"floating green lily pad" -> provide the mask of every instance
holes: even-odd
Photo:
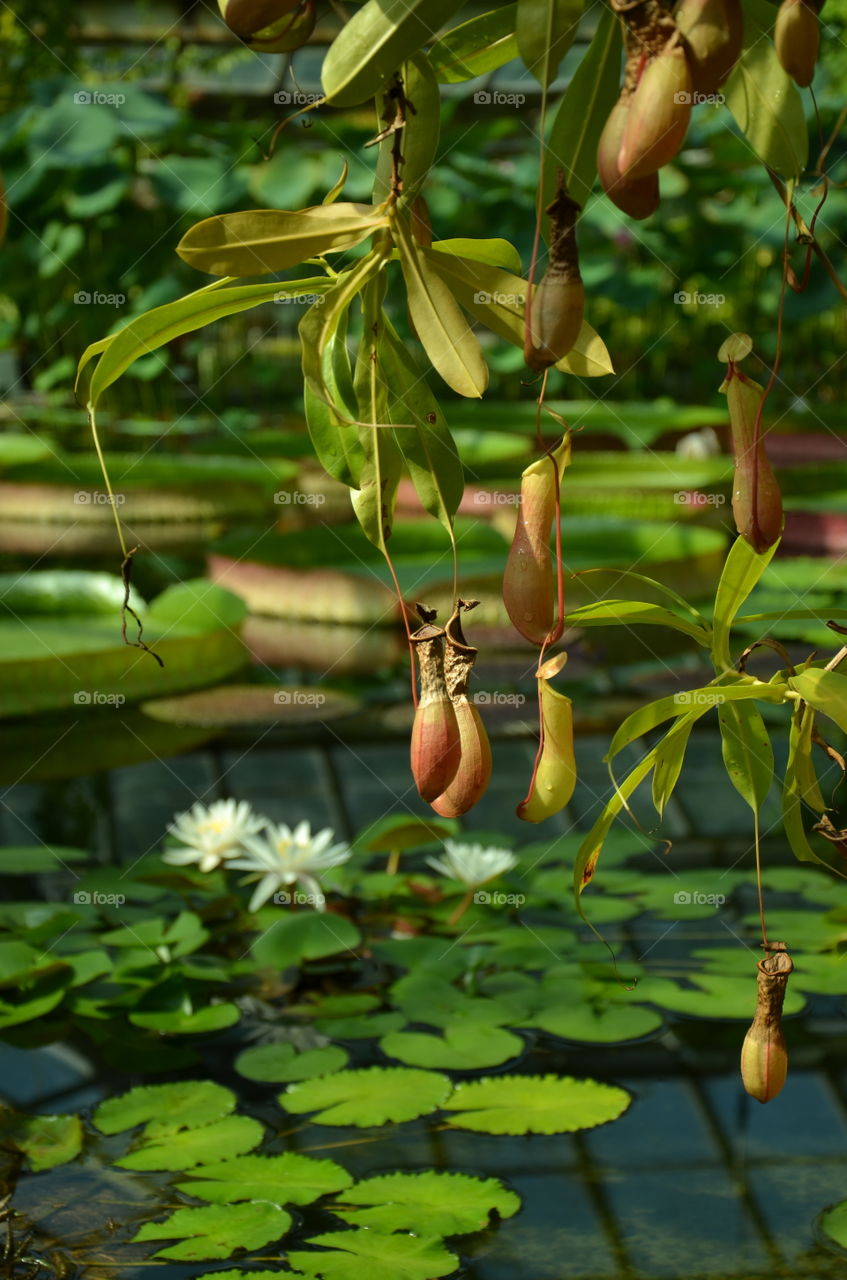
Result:
[[[289,1265],[296,1273],[326,1280],[361,1280],[365,1274],[369,1280],[430,1280],[450,1274],[459,1266],[459,1259],[444,1248],[440,1241],[397,1234],[387,1234],[361,1229],[347,1232],[331,1232],[309,1238],[307,1244],[327,1246],[326,1250],[310,1252],[292,1250],[287,1256]]]
[[[586,1043],[609,1044],[642,1038],[659,1029],[663,1023],[662,1015],[656,1011],[639,1005],[612,1004],[592,1005],[584,997],[571,1000],[560,1006],[547,1006],[531,1020],[533,1026],[565,1039]]]
[[[471,1022],[464,1024],[444,1026],[442,1035],[399,1031],[391,1032],[380,1040],[380,1047],[386,1055],[413,1066],[449,1069],[475,1069],[496,1066],[519,1055],[525,1047],[521,1037],[499,1027]]]
[[[39,845],[35,846],[7,847],[0,850],[0,875],[30,875],[54,872],[64,869],[70,864],[75,864],[89,860],[91,856],[87,851],[68,847]]]
[[[329,1045],[299,1052],[288,1041],[273,1044],[256,1046],[242,1052],[235,1061],[235,1070],[246,1078],[261,1082],[284,1083],[309,1079],[316,1076],[329,1075],[345,1067],[350,1057],[344,1049],[336,1045]]]
[[[359,932],[349,919],[330,913],[307,911],[292,914],[280,911],[279,920],[261,934],[253,944],[252,955],[259,966],[280,969],[299,964],[302,960],[317,960],[344,950],[350,952],[362,941]]]
[[[220,1030],[233,1025],[240,1020],[241,1012],[237,1005],[228,1001],[205,1006],[189,1012],[182,1009],[132,1012],[129,1016],[130,1022],[139,1027],[165,1034],[206,1034]]]
[[[44,1115],[30,1116],[7,1110],[0,1114],[0,1142],[8,1143],[25,1154],[33,1172],[40,1172],[70,1162],[81,1152],[83,1144],[83,1131],[80,1117],[76,1115]]]
[[[175,1238],[179,1243],[157,1251],[155,1257],[187,1261],[229,1258],[236,1249],[254,1250],[277,1240],[289,1230],[292,1224],[291,1216],[274,1204],[265,1201],[239,1205],[212,1206],[179,1209],[162,1223],[145,1223],[133,1238],[133,1243]]]
[[[113,1161],[120,1167],[138,1171],[165,1170],[184,1170],[207,1162],[223,1150],[236,1157],[250,1151],[262,1141],[264,1134],[263,1125],[250,1117],[230,1115],[199,1127],[163,1135],[154,1140],[145,1140],[142,1145]]]
[[[337,1215],[356,1226],[382,1232],[406,1231],[422,1237],[450,1236],[481,1230],[487,1226],[493,1211],[501,1218],[512,1217],[521,1206],[520,1198],[495,1178],[479,1178],[460,1173],[427,1170],[420,1173],[397,1173],[366,1178],[344,1194],[344,1203],[363,1207],[335,1209]]]
[[[191,1170],[192,1181],[177,1184],[180,1191],[212,1203],[221,1204],[249,1200],[267,1200],[279,1204],[307,1205],[324,1195],[344,1190],[352,1185],[353,1177],[344,1169],[330,1159],[317,1159],[291,1152],[274,1156],[252,1155],[219,1161]]]
[[[495,1077],[457,1084],[451,1097],[443,1105],[446,1110],[458,1113],[450,1116],[450,1123],[456,1127],[493,1134],[562,1133],[591,1128],[615,1119],[627,1109],[632,1098],[624,1090],[588,1079],[579,1080],[568,1077],[515,1075]]]
[[[113,1134],[148,1123],[146,1134],[150,1138],[176,1132],[183,1128],[207,1125],[231,1113],[236,1105],[235,1095],[228,1089],[209,1081],[185,1081],[181,1082],[139,1086],[124,1094],[101,1103],[93,1115],[93,1122],[102,1133]]]
[[[301,1114],[316,1110],[315,1122],[330,1125],[350,1125],[361,1127],[403,1122],[431,1113],[444,1103],[452,1088],[449,1078],[439,1073],[402,1068],[370,1068],[342,1071],[328,1077],[293,1084],[279,1098],[280,1104],[290,1113]]]

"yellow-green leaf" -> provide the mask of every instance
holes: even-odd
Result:
[[[260,275],[292,268],[311,258],[351,248],[387,224],[387,215],[377,206],[344,202],[310,207],[300,211],[254,210],[220,215],[206,219],[190,228],[177,247],[178,255],[191,266],[211,274],[238,277]]]
[[[528,69],[544,87],[548,87],[556,77],[561,61],[573,42],[583,10],[583,0],[518,0],[516,26],[517,42],[520,55]]]
[[[445,33],[430,50],[429,58],[437,79],[443,83],[457,83],[491,72],[518,56],[518,47],[516,35],[517,3],[511,3],[473,18]]]
[[[847,677],[835,671],[830,671],[820,668],[810,668],[788,679],[788,685],[802,696],[804,701],[835,722],[843,731],[847,732]]]
[[[755,813],[760,809],[771,787],[774,773],[773,751],[767,730],[758,708],[748,703],[727,702],[717,707],[724,764],[731,783]]]

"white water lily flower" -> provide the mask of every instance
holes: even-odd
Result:
[[[248,802],[230,799],[217,801],[207,807],[197,802],[191,810],[178,815],[173,823],[167,828],[168,833],[180,841],[181,847],[163,853],[163,860],[172,865],[188,865],[196,863],[201,871],[208,872],[227,862],[243,851],[245,840],[262,829],[265,820],[254,814]]]
[[[300,883],[319,911],[324,909],[325,899],[314,873],[342,864],[353,855],[346,843],[333,844],[334,833],[329,827],[313,835],[309,823],[303,820],[293,830],[284,824],[268,824],[262,838],[251,837],[245,840],[243,855],[228,864],[231,868],[253,872],[259,880],[249,905],[249,910],[254,913],[274,894],[284,887]]]
[[[461,881],[470,888],[477,888],[516,866],[518,861],[517,857],[507,849],[492,847],[486,847],[480,844],[464,844],[449,840],[445,840],[446,857],[442,858],[429,857],[425,860],[432,867],[449,878]]]

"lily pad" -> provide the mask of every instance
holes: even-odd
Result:
[[[252,954],[259,966],[277,969],[284,969],[306,960],[315,960],[344,951],[350,952],[362,941],[359,932],[350,920],[336,914],[303,911],[295,914],[280,913],[280,919],[258,937],[252,948]]]
[[[357,836],[354,846],[357,850],[374,853],[387,853],[441,846],[446,838],[456,835],[459,829],[458,821],[451,819],[420,819],[402,815],[391,815],[369,825]]]
[[[353,1178],[344,1168],[328,1159],[316,1159],[290,1151],[281,1155],[269,1156],[258,1155],[241,1156],[192,1169],[192,1181],[177,1184],[179,1190],[212,1203],[221,1204],[249,1200],[267,1200],[279,1204],[307,1205],[324,1195],[344,1190],[352,1185]]]
[[[102,1133],[113,1134],[147,1123],[146,1136],[151,1137],[174,1133],[181,1129],[206,1125],[227,1116],[235,1109],[236,1097],[231,1091],[210,1081],[185,1081],[181,1082],[139,1086],[124,1094],[101,1103],[93,1115],[93,1122]]]
[[[595,1127],[619,1117],[629,1106],[631,1096],[622,1089],[587,1079],[549,1076],[501,1076],[457,1084],[449,1100],[443,1104],[446,1111],[459,1113],[450,1117],[452,1126],[493,1134],[562,1133]]]
[[[25,1154],[32,1171],[37,1173],[69,1162],[78,1156],[83,1147],[83,1131],[80,1117],[76,1115],[47,1115],[29,1116],[6,1110],[0,1116],[0,1142],[8,1143]]]
[[[237,1005],[227,1002],[221,1002],[190,1011],[180,1009],[132,1012],[128,1018],[134,1025],[163,1034],[207,1034],[233,1025],[240,1020],[241,1012]]]
[[[586,1043],[610,1044],[637,1039],[650,1034],[662,1026],[663,1018],[657,1011],[638,1005],[611,1004],[591,1005],[583,999],[573,1000],[562,1006],[545,1006],[542,1012],[535,1015],[532,1021],[533,1026],[565,1039]]]
[[[251,1150],[262,1141],[264,1134],[262,1124],[249,1117],[230,1115],[212,1123],[147,1140],[140,1146],[113,1162],[120,1167],[135,1170],[184,1170],[204,1163],[224,1150],[234,1156],[239,1156]]]
[[[501,1028],[483,1024],[466,1023],[454,1026],[446,1025],[441,1035],[416,1032],[393,1031],[381,1039],[380,1047],[386,1055],[411,1065],[419,1067],[469,1070],[495,1066],[519,1055],[524,1050],[524,1042],[521,1037]]]
[[[330,1125],[349,1125],[364,1127],[403,1122],[431,1113],[444,1103],[450,1092],[451,1084],[449,1078],[439,1073],[412,1069],[371,1067],[359,1070],[347,1070],[328,1077],[293,1084],[278,1099],[284,1109],[296,1115],[316,1111],[315,1122]]]
[[[162,1223],[145,1223],[133,1238],[133,1243],[175,1238],[179,1243],[157,1251],[155,1257],[187,1261],[227,1258],[237,1249],[254,1250],[277,1240],[289,1230],[292,1224],[291,1216],[274,1204],[265,1201],[238,1205],[211,1206],[179,1209]]]
[[[282,1083],[304,1080],[333,1073],[345,1067],[350,1057],[344,1049],[336,1045],[329,1045],[300,1052],[289,1041],[257,1046],[242,1052],[235,1061],[235,1070],[247,1079],[263,1082]]]
[[[393,1234],[384,1234],[362,1229],[345,1232],[331,1232],[309,1238],[307,1244],[328,1246],[327,1250],[310,1252],[292,1251],[288,1253],[288,1263],[295,1272],[323,1280],[361,1280],[364,1274],[371,1280],[431,1280],[449,1274],[459,1266],[459,1259],[436,1240]]]
[[[520,1198],[495,1178],[479,1178],[460,1173],[429,1171],[418,1173],[397,1173],[365,1179],[344,1194],[344,1203],[364,1207],[352,1209],[333,1209],[337,1215],[356,1226],[382,1232],[407,1231],[422,1237],[450,1236],[481,1230],[487,1226],[494,1211],[502,1218],[512,1217],[521,1206]]]
[[[221,686],[164,699],[157,699],[143,703],[142,710],[154,719],[191,727],[230,727],[280,724],[284,726],[325,722],[351,715],[359,708],[359,702],[350,695],[327,688],[238,684]]]
[[[69,864],[76,864],[89,860],[91,856],[87,851],[69,847],[40,845],[36,846],[7,847],[0,850],[0,875],[30,875],[54,872],[67,868]]]

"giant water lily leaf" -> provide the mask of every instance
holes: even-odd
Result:
[[[619,93],[621,50],[621,25],[611,8],[603,8],[591,42],[559,103],[548,140],[545,172],[544,207],[553,197],[557,171],[562,170],[571,197],[584,208],[590,196],[597,170],[597,149],[601,133]]]
[[[158,1170],[181,1170],[204,1164],[223,1150],[235,1158],[256,1147],[263,1140],[264,1132],[261,1123],[249,1117],[228,1115],[217,1121],[202,1126],[160,1136],[155,1140],[147,1140],[140,1146],[113,1161],[120,1167],[139,1171]]]
[[[354,247],[387,223],[386,213],[376,206],[340,202],[327,205],[319,205],[295,212],[272,210],[258,210],[224,214],[204,220],[185,233],[177,248],[178,255],[191,266],[214,275],[238,277],[259,275],[290,269],[310,258]],[[280,284],[279,289],[283,294],[288,286]]]
[[[517,0],[516,34],[519,52],[527,68],[541,84],[546,89],[556,77],[561,61],[573,42],[583,10],[583,0]]]
[[[524,342],[526,301],[529,291],[528,282],[510,272],[468,259],[429,250],[421,250],[423,255],[444,278],[453,294],[463,308],[478,321],[509,342],[522,347]],[[601,338],[587,322],[583,323],[573,348],[555,367],[582,377],[604,376],[614,371],[610,356]]]
[[[640,1006],[615,1003],[597,1005],[588,1003],[582,994],[559,1006],[549,1004],[533,1018],[532,1025],[559,1037],[583,1043],[610,1044],[637,1039],[651,1034],[662,1026],[662,1016],[654,1010]]]
[[[448,1252],[438,1240],[398,1234],[382,1234],[375,1231],[363,1229],[345,1232],[331,1232],[310,1238],[306,1243],[327,1246],[326,1250],[309,1252],[291,1251],[287,1256],[289,1264],[295,1272],[324,1280],[361,1280],[364,1274],[371,1280],[432,1280],[452,1273],[459,1265],[459,1258]]]
[[[799,177],[806,165],[808,157],[808,135],[801,96],[791,77],[783,70],[769,35],[775,16],[774,7],[763,0],[744,0],[744,42],[741,55],[723,90],[726,104],[753,150],[762,162],[787,179]]]
[[[294,1084],[278,1099],[287,1111],[298,1114],[316,1111],[315,1122],[332,1125],[351,1125],[362,1127],[407,1121],[432,1112],[444,1103],[452,1088],[449,1078],[440,1073],[406,1068],[371,1068],[340,1072],[328,1077]]]
[[[847,677],[835,671],[828,671],[821,668],[810,668],[789,679],[787,684],[816,710],[835,722],[843,731],[847,731]]]
[[[245,1078],[260,1082],[281,1083],[304,1080],[331,1074],[347,1065],[349,1055],[339,1045],[328,1045],[298,1053],[293,1044],[284,1041],[272,1044],[255,1046],[242,1052],[235,1061],[235,1070]]]
[[[282,297],[291,298],[321,294],[330,287],[324,276],[299,282],[284,282],[202,290],[152,310],[134,319],[109,338],[86,349],[79,363],[77,381],[91,359],[99,354],[100,358],[91,377],[87,393],[88,405],[95,408],[103,392],[119,378],[137,359],[150,354],[175,338],[203,327],[221,318],[241,312]]]
[[[47,1115],[29,1116],[6,1109],[0,1115],[0,1143],[7,1144],[22,1152],[26,1156],[32,1171],[37,1173],[70,1162],[81,1152],[83,1144],[83,1131],[80,1117],[76,1115]]]
[[[252,948],[252,955],[260,966],[278,969],[335,954],[340,951],[352,951],[360,942],[360,934],[352,922],[343,917],[329,913],[305,912],[294,914],[280,912],[280,919],[258,937]]]
[[[511,3],[480,15],[446,32],[429,50],[429,59],[437,79],[443,83],[459,83],[490,72],[519,56],[516,33],[517,3]]]
[[[222,1204],[248,1200],[264,1200],[279,1204],[307,1205],[324,1195],[344,1190],[352,1185],[353,1178],[344,1168],[328,1159],[316,1159],[292,1152],[271,1156],[256,1155],[245,1156],[227,1152],[236,1156],[191,1170],[192,1181],[177,1184],[180,1191],[212,1203]]]
[[[264,1201],[240,1205],[211,1206],[179,1209],[163,1222],[144,1224],[133,1238],[133,1243],[175,1238],[179,1243],[156,1251],[155,1257],[186,1261],[192,1261],[227,1258],[237,1249],[254,1250],[277,1240],[287,1232],[292,1224],[291,1216],[273,1203]]]
[[[760,711],[751,702],[727,702],[718,707],[718,719],[720,728],[723,759],[730,781],[754,812],[760,809],[772,785],[774,774],[774,757],[770,739]]]
[[[113,1134],[147,1123],[146,1137],[153,1138],[176,1132],[181,1129],[209,1124],[230,1114],[235,1109],[236,1099],[230,1090],[209,1081],[186,1081],[174,1083],[139,1086],[124,1094],[101,1103],[93,1115],[93,1122],[102,1133]]]
[[[391,1032],[380,1040],[380,1047],[386,1055],[413,1066],[432,1068],[467,1070],[497,1066],[519,1055],[525,1047],[521,1037],[498,1027],[471,1022],[445,1026],[442,1035],[399,1031]]]
[[[630,1095],[620,1088],[592,1081],[547,1075],[543,1076],[502,1076],[458,1083],[444,1107],[451,1112],[450,1123],[457,1127],[493,1134],[561,1133],[594,1127],[617,1118],[630,1104]]]
[[[433,40],[439,28],[459,7],[459,0],[368,0],[355,13],[332,42],[323,64],[321,78],[325,96],[335,106],[352,106],[374,96],[402,62]]]
[[[143,711],[156,719],[187,726],[233,727],[256,725],[323,723],[352,714],[360,706],[356,700],[346,693],[321,687],[320,693],[309,687],[235,684],[144,702]]]
[[[521,1199],[495,1178],[479,1178],[460,1173],[429,1170],[419,1173],[397,1173],[366,1178],[344,1194],[344,1203],[362,1207],[334,1210],[336,1214],[356,1226],[380,1232],[406,1231],[421,1237],[451,1236],[485,1229],[494,1211],[503,1219],[513,1216],[520,1209]]]
[[[420,340],[433,366],[441,377],[457,394],[467,397],[482,397],[488,382],[488,370],[478,341],[468,325],[450,286],[433,266],[436,261],[443,263],[449,260],[443,255],[427,255],[413,239],[408,222],[400,215],[393,222],[395,240],[400,253],[402,270],[406,286],[410,316]]]

